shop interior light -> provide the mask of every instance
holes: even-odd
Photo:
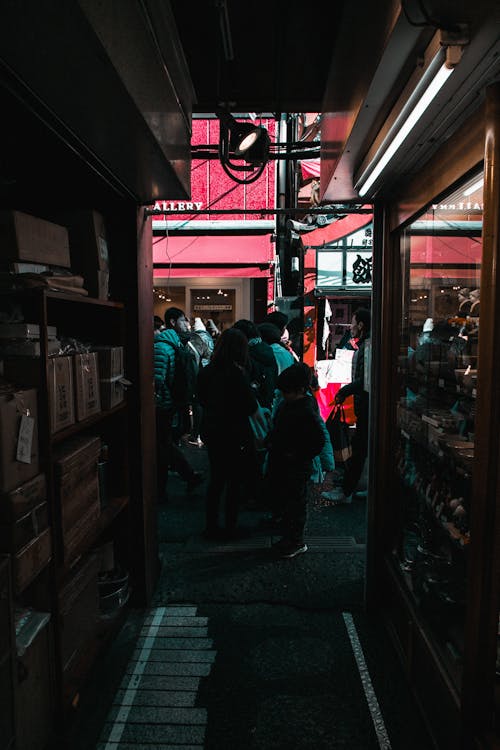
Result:
[[[482,177],[479,179],[471,185],[466,189],[465,189],[463,193],[464,197],[468,197],[469,196],[478,190],[483,187],[484,182],[484,178]]]
[[[410,133],[428,108],[450,76],[454,72],[454,67],[448,67],[447,63],[443,63],[422,94],[411,111],[402,123],[397,132],[391,137],[387,147],[375,165],[373,169],[363,181],[359,184],[358,192],[362,198],[368,191],[394,156]]]

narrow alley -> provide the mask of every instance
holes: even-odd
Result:
[[[262,510],[245,510],[240,521],[249,529],[246,539],[225,544],[204,541],[201,535],[204,523],[203,486],[188,495],[178,475],[169,475],[170,500],[159,508],[159,525],[162,571],[150,610],[133,611],[84,695],[71,746],[75,750],[175,750],[331,750],[338,747],[353,750],[425,750],[432,747],[382,621],[365,614],[363,603],[365,555],[365,501],[358,500],[350,506],[334,507],[316,494],[310,501],[307,534],[308,553],[292,560],[276,559],[270,547],[273,537],[260,529],[267,514]],[[190,462],[200,470],[206,470],[206,450],[189,446]]]

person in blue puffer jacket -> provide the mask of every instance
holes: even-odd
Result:
[[[154,337],[154,375],[156,418],[158,495],[160,500],[166,499],[166,482],[170,465],[187,483],[187,490],[191,490],[203,480],[202,474],[193,470],[186,458],[173,438],[173,430],[178,414],[172,391],[174,382],[176,363],[176,350],[182,346],[179,335],[189,331],[189,321],[182,310],[173,307],[167,309],[165,313],[165,329],[156,331]]]

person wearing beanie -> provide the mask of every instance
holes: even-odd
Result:
[[[295,361],[293,356],[286,346],[281,343],[281,336],[279,328],[275,325],[271,323],[266,322],[259,325],[258,327],[262,340],[271,346],[276,362],[278,370],[278,375],[284,370],[294,364]]]
[[[296,363],[284,370],[277,379],[277,387],[283,396],[274,416],[272,430],[268,439],[268,477],[275,505],[274,512],[276,517],[281,515],[282,539],[273,545],[273,549],[280,557],[291,558],[308,550],[304,540],[304,531],[306,522],[308,485],[313,468],[313,459],[320,454],[325,445],[325,430],[322,426],[314,397],[309,396],[311,377],[310,369],[303,363]]]
[[[288,321],[287,315],[277,310],[270,313],[266,316],[265,321],[267,323],[271,323],[276,326],[277,326],[280,332],[280,336],[282,336],[286,328]]]
[[[256,391],[257,398],[261,407],[271,408],[273,401],[276,382],[278,375],[278,368],[272,348],[262,340],[257,327],[251,320],[241,319],[234,324],[234,328],[241,331],[246,337],[248,342],[249,364],[249,374],[252,385]]]
[[[351,323],[351,337],[358,340],[358,348],[355,352],[352,362],[352,382],[340,388],[335,397],[335,403],[340,406],[348,396],[354,395],[354,409],[356,417],[356,428],[352,443],[352,455],[346,466],[341,489],[338,494],[335,490],[323,492],[322,497],[333,501],[333,505],[347,504],[351,503],[363,470],[368,451],[369,403],[369,393],[364,389],[365,377],[365,352],[370,341],[371,325],[371,311],[366,308],[360,308],[354,312]]]
[[[287,328],[288,318],[286,314],[279,311],[275,311],[268,314],[263,322],[267,324],[269,323],[274,325],[280,330],[280,342],[289,351],[295,362],[299,362],[299,358],[291,345],[289,332]]]
[[[193,330],[197,332],[200,331],[206,331],[206,327],[200,317],[195,317],[194,320],[193,326]]]

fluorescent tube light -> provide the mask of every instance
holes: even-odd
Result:
[[[484,179],[482,176],[480,179],[475,182],[470,186],[463,192],[464,197],[466,197],[472,194],[482,187],[484,183]]]
[[[427,109],[449,77],[455,68],[448,68],[444,63],[434,77],[394,137],[371,173],[362,185],[359,187],[358,192],[361,197],[365,195],[387,165]]]

